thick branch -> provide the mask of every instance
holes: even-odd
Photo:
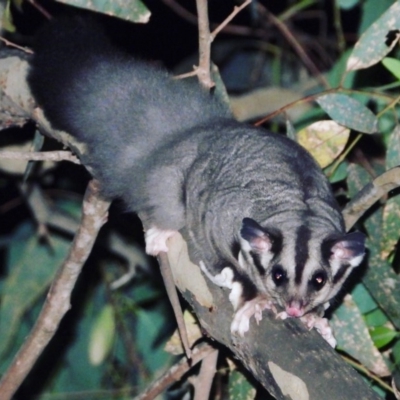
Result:
[[[192,350],[192,357],[190,361],[185,358],[181,359],[177,364],[173,366],[165,373],[156,380],[143,392],[134,398],[133,400],[152,400],[166,390],[169,386],[178,381],[195,365],[211,354],[217,353],[216,352],[215,348],[206,343],[201,343]]]
[[[400,186],[400,167],[396,167],[387,171],[365,186],[348,204],[343,211],[346,226],[346,230],[350,230],[357,221],[373,204],[386,195],[392,190]]]
[[[70,308],[70,298],[77,279],[85,262],[91,251],[99,230],[106,220],[109,202],[103,200],[99,195],[99,182],[91,181],[88,186],[83,203],[83,210],[81,224],[72,244],[69,254],[57,273],[49,292],[45,303],[33,329],[0,382],[0,393],[3,400],[10,399],[27,375],[55,333],[63,317]]]
[[[68,161],[72,162],[76,164],[80,164],[79,159],[69,151],[58,151],[36,152],[30,152],[8,151],[0,151],[0,158],[9,159],[27,160],[36,161]]]

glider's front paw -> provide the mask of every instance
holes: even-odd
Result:
[[[168,252],[167,240],[171,237],[175,235],[178,231],[170,230],[165,230],[153,227],[146,231],[145,235],[146,249],[146,253],[153,256],[157,256],[161,252]]]
[[[333,331],[329,324],[328,320],[317,315],[317,314],[310,313],[305,315],[300,318],[305,325],[309,329],[315,328],[318,332],[323,338],[332,348],[336,347],[337,342],[333,334]]]
[[[249,330],[250,318],[254,315],[257,325],[262,319],[262,311],[265,309],[272,309],[275,313],[275,308],[271,301],[267,299],[261,297],[257,297],[249,301],[247,301],[235,312],[231,327],[231,333],[235,334],[236,333],[243,337],[245,333]]]

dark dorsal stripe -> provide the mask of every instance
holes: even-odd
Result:
[[[309,256],[309,244],[311,236],[311,232],[309,228],[303,225],[298,228],[296,232],[295,255],[294,262],[295,260],[295,283],[300,284],[302,279],[304,268]]]

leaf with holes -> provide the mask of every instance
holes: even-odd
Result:
[[[356,44],[351,55],[348,60],[346,70],[349,71],[367,68],[377,63],[385,57],[393,48],[397,43],[399,39],[400,21],[400,1],[396,1],[390,8],[367,29]]]

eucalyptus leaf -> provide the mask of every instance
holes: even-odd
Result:
[[[400,60],[394,58],[388,57],[387,57],[382,60],[382,63],[386,69],[392,73],[399,81],[400,79]]]
[[[400,195],[389,198],[385,203],[383,209],[382,233],[381,250],[381,258],[387,258],[394,252],[400,236]],[[400,126],[396,126],[395,130],[390,135],[387,147],[386,162],[386,169],[388,170],[400,164]]]
[[[351,293],[353,299],[361,313],[364,315],[373,311],[377,309],[378,305],[370,293],[362,283],[358,283],[353,289]]]
[[[388,33],[395,33],[400,29],[400,1],[396,1],[391,7],[366,30],[354,47],[353,51],[347,63],[347,71],[362,69],[369,67],[377,63],[385,57],[394,47],[398,43],[398,38],[392,40],[388,43]]]
[[[400,340],[398,340],[393,347],[393,355],[395,364],[398,366],[400,365]]]
[[[116,331],[116,326],[114,312],[112,305],[106,304],[100,312],[92,327],[90,337],[90,341],[88,350],[89,354],[89,359],[92,365],[96,366],[102,364],[111,351],[115,339]]]
[[[78,0],[58,0],[59,2],[73,6],[94,11],[138,23],[148,23],[151,13],[141,0],[100,0],[96,1]]]
[[[370,334],[372,339],[374,343],[377,348],[381,348],[387,345],[394,340],[394,339],[399,337],[399,333],[392,329],[388,327],[384,326],[379,326],[381,327],[377,327],[370,329]]]
[[[338,343],[338,347],[359,361],[370,370],[381,376],[387,374],[388,370],[382,356],[375,347],[369,335],[368,329],[362,316],[357,306],[350,295],[347,295],[339,308],[335,310],[331,320],[331,324],[333,328]]]
[[[334,173],[330,173],[329,168],[328,169],[327,174],[330,182],[333,183],[337,183],[337,182],[345,180],[347,177],[347,161],[346,163],[345,161],[340,163],[338,167],[332,172]]]
[[[65,257],[70,246],[70,241],[55,235],[51,235],[49,243],[43,242],[32,231],[32,236],[26,241],[16,241],[9,246],[9,253],[10,273],[4,280],[2,286],[2,299],[0,307],[0,334],[2,339],[0,343],[0,355],[7,349],[10,342],[16,334],[24,314],[45,291],[52,280],[56,270],[61,264]]]
[[[372,293],[376,301],[389,318],[394,325],[398,328],[400,327],[400,281],[398,275],[394,273],[392,267],[388,261],[381,256],[382,222],[382,209],[378,208],[365,220],[364,224],[369,234],[367,242],[368,252],[368,268],[363,276],[363,282],[370,293]],[[352,197],[368,183],[371,181],[370,176],[364,169],[359,166],[354,164],[349,164],[347,184],[348,183],[350,197]],[[382,167],[375,167],[375,174],[380,175],[383,171]]]
[[[381,326],[387,323],[388,319],[386,315],[379,308],[373,311],[372,311],[364,316],[365,321],[369,327],[376,327]]]
[[[336,157],[342,152],[347,143],[350,132],[347,128],[338,124],[335,121],[325,120],[323,121],[318,121],[304,128],[298,132],[297,137],[299,143],[310,152],[320,165],[323,168],[331,164]]]
[[[351,49],[347,49],[335,63],[332,67],[330,71],[328,72],[326,77],[331,87],[337,87],[339,86],[345,88],[353,88],[354,84],[356,73],[355,71],[347,71],[343,78],[343,73],[346,68],[347,62],[351,54]]]
[[[229,400],[255,399],[256,391],[254,387],[249,381],[247,377],[238,370],[233,370],[229,375]]]
[[[359,4],[359,0],[337,0],[337,3],[339,7],[345,10],[347,10],[353,8],[358,2]]]
[[[149,371],[155,373],[167,365],[172,356],[164,350],[163,342],[160,342],[160,338],[166,335],[165,328],[167,326],[166,321],[167,317],[173,318],[166,308],[170,305],[166,302],[160,303],[155,307],[143,309],[139,308],[135,310],[136,324],[137,328],[135,333],[136,345]]]
[[[318,103],[331,118],[339,124],[363,133],[373,133],[377,131],[378,121],[375,115],[366,107],[358,101],[344,94],[333,93],[322,96],[317,99]]]
[[[362,0],[360,1],[362,15],[361,13],[361,19],[358,30],[359,35],[363,34],[393,3],[397,0]]]

